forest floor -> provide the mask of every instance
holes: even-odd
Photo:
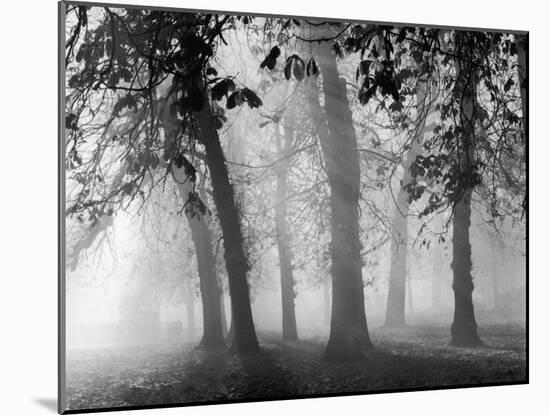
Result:
[[[68,408],[73,409],[191,403],[195,402],[287,398],[309,395],[355,393],[444,386],[526,382],[526,358],[525,325],[517,323],[481,325],[478,332],[487,346],[475,349],[449,347],[449,326],[411,326],[402,330],[374,328],[369,331],[375,348],[364,362],[351,364],[324,363],[321,358],[326,342],[326,337],[308,337],[296,342],[282,343],[274,333],[258,333],[262,351],[258,356],[241,358],[224,351],[207,353],[194,348],[195,344],[183,343],[165,346],[152,346],[73,350],[67,354],[67,394]]]

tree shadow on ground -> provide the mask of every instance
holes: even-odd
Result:
[[[118,396],[130,405],[147,405],[177,403],[204,402],[251,399],[269,399],[287,397],[293,394],[291,384],[292,374],[282,369],[279,356],[272,350],[263,349],[257,354],[241,356],[233,354],[228,351],[219,351],[211,352],[200,350],[194,350],[187,355],[180,356],[181,360],[164,369],[158,373],[149,373],[146,384],[136,385],[121,385]]]
[[[348,393],[362,393],[432,387],[513,383],[525,382],[527,372],[523,337],[518,333],[503,340],[493,336],[487,336],[492,348],[465,349],[448,346],[446,339],[435,332],[418,337],[390,335],[373,339],[375,347],[362,361],[354,363],[333,363],[321,361],[327,339],[317,337],[291,342],[280,342],[280,334],[263,334],[259,336],[262,349],[257,355],[241,356],[225,351],[208,352],[181,345],[163,349],[104,353],[99,357],[74,364],[71,385],[67,393],[73,409],[94,407],[127,406],[275,399]],[[120,356],[130,356],[125,360]]]
[[[304,395],[313,394],[325,394],[378,391],[383,390],[483,384],[520,382],[526,380],[526,367],[524,357],[517,353],[490,353],[492,350],[464,350],[448,347],[436,348],[408,347],[393,349],[380,344],[366,355],[364,360],[353,363],[345,363],[320,361],[323,351],[323,345],[305,342],[302,344],[286,345],[288,352],[283,352],[285,365],[292,368],[294,394]]]
[[[257,355],[240,357],[244,370],[243,385],[244,387],[242,391],[243,398],[254,399],[268,399],[295,396],[296,392],[293,382],[293,376],[292,372],[284,368],[281,361],[281,354],[276,350],[264,348]]]

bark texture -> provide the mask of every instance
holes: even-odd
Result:
[[[471,273],[472,267],[472,262],[470,238],[471,212],[471,203],[473,188],[471,177],[474,166],[476,93],[478,78],[477,69],[472,63],[474,58],[472,50],[468,43],[467,34],[457,33],[457,44],[466,56],[466,59],[455,59],[457,83],[456,88],[457,99],[460,107],[460,135],[456,136],[459,150],[458,160],[463,183],[463,197],[454,205],[453,228],[453,258],[451,267],[453,271],[453,286],[455,305],[453,322],[451,326],[451,346],[470,347],[481,345],[481,341],[477,333],[477,325],[475,317],[472,295],[474,287]]]
[[[207,165],[210,173],[213,190],[213,196],[223,235],[224,256],[228,275],[233,327],[234,333],[231,349],[238,353],[253,353],[258,351],[259,347],[253,322],[247,277],[248,265],[244,249],[244,241],[233,187],[230,181],[225,158],[218,134],[207,94],[205,94],[205,103],[200,111],[195,115],[199,131],[197,138],[205,148]]]
[[[288,157],[289,149],[292,136],[292,129],[285,127],[285,134],[281,137],[279,124],[275,124],[275,132],[278,157],[281,161],[278,163],[277,172],[275,202],[275,214],[276,236],[278,249],[280,268],[281,293],[282,309],[282,337],[284,341],[292,341],[298,339],[295,311],[295,300],[294,279],[292,265],[291,238],[287,223],[288,170],[289,166]]]
[[[413,141],[407,155],[402,163],[403,173],[399,191],[396,200],[396,208],[392,222],[394,235],[392,239],[390,275],[385,320],[385,327],[393,328],[406,326],[405,309],[407,278],[408,225],[409,203],[409,192],[403,187],[411,182],[410,169],[416,158],[421,153],[423,136],[426,132],[426,121],[430,107],[427,102],[428,82],[423,79],[418,82],[417,91],[417,105],[420,122],[418,137]],[[409,296],[410,304],[412,304],[412,297]]]
[[[364,305],[364,291],[362,276],[361,246],[359,236],[358,209],[360,181],[360,171],[356,139],[351,112],[347,98],[346,82],[338,74],[335,56],[329,43],[325,42],[314,46],[314,52],[319,65],[322,78],[322,87],[325,104],[323,109],[320,103],[318,91],[315,83],[309,87],[309,103],[313,117],[316,123],[330,188],[331,226],[331,249],[332,308],[329,339],[324,355],[325,360],[340,361],[362,359],[373,346],[369,337]]]
[[[472,294],[474,287],[471,272],[472,266],[470,236],[471,201],[472,189],[467,189],[459,203],[455,206],[453,222],[453,259],[452,263],[453,277],[453,286],[455,305],[453,322],[451,326],[451,335],[452,333],[451,345],[455,346],[470,347],[480,345],[481,342],[477,333],[477,325],[474,313]]]
[[[212,241],[212,235],[204,215],[191,216],[190,211],[185,209],[186,217],[190,228],[197,261],[203,316],[203,336],[199,346],[208,349],[216,349],[224,346],[222,327],[220,297]],[[183,204],[188,200],[188,194],[194,189],[187,175],[184,168],[177,168],[174,164],[171,171]],[[161,118],[166,136],[174,141],[179,128],[179,121],[169,113],[169,105],[166,105],[161,114]],[[194,331],[194,307],[186,303],[187,314],[193,313],[192,321]]]
[[[391,328],[402,327],[406,325],[405,316],[406,283],[407,275],[407,253],[408,231],[408,225],[407,216],[409,207],[408,200],[408,192],[401,188],[397,196],[397,205],[392,222],[394,235],[393,235],[391,251],[391,263],[385,321],[385,327]],[[403,182],[408,182],[409,174],[406,168],[403,178]]]
[[[212,236],[204,217],[188,218],[193,241],[196,251],[197,261],[199,272],[199,278],[202,302],[203,320],[203,336],[199,346],[206,349],[214,349],[224,347],[220,297],[215,265],[215,258],[212,251]]]

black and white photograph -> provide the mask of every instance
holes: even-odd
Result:
[[[528,383],[528,261],[529,35],[528,31],[235,12],[76,2],[59,2],[60,152],[59,410],[65,413],[352,395]]]

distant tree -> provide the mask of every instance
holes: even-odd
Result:
[[[291,237],[287,221],[287,217],[286,200],[288,196],[288,172],[289,164],[288,157],[292,144],[294,132],[291,119],[291,115],[284,120],[289,124],[283,126],[284,134],[279,131],[281,127],[278,123],[274,125],[276,144],[278,153],[282,160],[277,167],[277,181],[275,207],[276,215],[276,231],[280,265],[281,281],[282,311],[282,322],[283,340],[297,340],[298,336],[297,331],[294,300],[296,295],[294,286],[295,284],[293,273],[291,243]]]
[[[406,145],[406,150],[404,158],[401,163],[403,170],[403,175],[400,181],[400,186],[395,202],[396,206],[393,221],[392,255],[391,262],[385,325],[387,327],[401,327],[406,325],[405,314],[406,282],[408,277],[409,282],[411,277],[407,269],[407,253],[410,243],[408,230],[410,213],[409,206],[411,201],[407,187],[411,181],[411,167],[418,155],[422,153],[424,136],[428,134],[429,127],[433,129],[433,125],[427,126],[426,122],[436,97],[431,78],[423,75],[416,81],[416,101],[417,115],[414,121],[416,125],[411,143]]]

